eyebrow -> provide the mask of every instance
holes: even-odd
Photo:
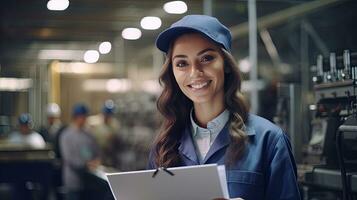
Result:
[[[197,55],[199,55],[203,54],[208,51],[217,51],[215,49],[211,48],[207,48],[203,50],[198,53]]]
[[[203,50],[202,50],[196,54],[198,55],[198,56],[203,54],[207,52],[208,51],[215,51],[216,53],[216,50],[212,48],[207,48]],[[176,58],[187,58],[187,56],[185,55],[178,54],[180,55],[176,55],[171,59],[174,60]]]

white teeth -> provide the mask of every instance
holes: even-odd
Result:
[[[192,84],[191,87],[195,89],[200,89],[207,85],[209,83],[207,82],[199,84]]]

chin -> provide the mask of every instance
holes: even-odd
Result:
[[[198,104],[205,103],[209,102],[211,98],[207,97],[192,97],[190,98],[193,103]]]

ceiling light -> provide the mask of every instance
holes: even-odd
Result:
[[[38,56],[39,59],[43,59],[56,60],[54,59],[63,60],[82,60],[84,51],[82,50],[71,50],[53,49],[44,49],[39,51]]]
[[[249,60],[247,59],[249,58],[245,58],[241,60],[240,60],[238,65],[240,70],[242,71],[240,72],[246,73],[250,72],[251,68],[251,65]]]
[[[67,0],[51,0],[47,2],[47,7],[49,10],[56,11],[62,11],[68,8],[69,4],[69,1]]]
[[[122,36],[124,39],[131,40],[136,40],[140,38],[142,34],[140,29],[136,28],[125,28],[122,32]]]
[[[106,90],[111,93],[124,92],[125,92],[131,89],[131,82],[127,79],[109,79],[106,84]]]
[[[0,78],[0,91],[25,91],[32,87],[33,83],[32,79],[24,78]]]
[[[83,62],[59,62],[58,64],[57,62],[56,68],[57,72],[61,73],[65,73],[88,74],[112,74],[114,66],[112,64],[104,63],[97,63],[94,65]],[[83,59],[83,55],[82,53],[82,58],[80,59]]]
[[[119,92],[124,93],[132,89],[132,85],[131,80],[127,79],[88,79],[83,82],[82,87],[85,91],[94,92],[104,92],[104,91],[112,93],[117,93]],[[113,107],[114,106],[114,102],[112,102]]]
[[[166,12],[172,14],[182,14],[186,12],[187,10],[187,6],[185,2],[181,1],[170,1],[172,2],[168,2],[164,4],[164,7],[163,7]]]
[[[111,50],[112,46],[110,42],[106,41],[104,42],[102,42],[99,46],[99,52],[102,54],[108,54]]]
[[[147,17],[142,18],[140,23],[142,28],[148,30],[155,30],[159,28],[160,28],[162,23],[160,18],[158,17],[151,16],[147,16]]]
[[[87,63],[96,63],[99,59],[99,55],[98,51],[94,50],[89,50],[85,52],[84,57],[84,61]]]
[[[309,104],[309,109],[312,111],[317,109],[317,106],[313,104],[311,104],[310,106]]]

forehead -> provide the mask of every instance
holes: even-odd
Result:
[[[180,36],[174,41],[173,46],[173,54],[189,52],[195,51],[199,51],[205,48],[212,48],[216,50],[220,49],[219,48],[215,43],[201,34],[197,33],[187,33]]]

